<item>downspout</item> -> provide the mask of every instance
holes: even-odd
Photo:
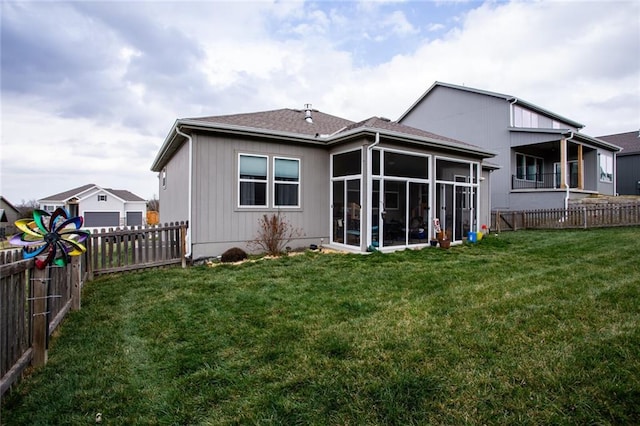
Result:
[[[517,101],[518,100],[517,98],[513,98],[512,102],[510,102],[510,121],[509,125],[512,127],[515,127],[514,121],[513,106]]]
[[[567,142],[574,138],[574,132],[571,130],[569,138],[565,139],[565,150],[567,151],[565,154],[565,164],[563,164],[563,168],[565,172],[565,186],[566,190],[565,201],[565,220],[568,216],[568,209],[570,193],[570,189],[569,185],[570,181],[569,177],[568,156],[568,146]]]
[[[372,194],[372,184],[373,180],[372,173],[372,151],[374,147],[380,143],[380,139],[379,132],[376,132],[375,137],[374,143],[367,147],[367,192]],[[372,208],[368,206],[367,211],[367,224],[369,225],[366,233],[366,243],[367,251],[372,245],[372,234],[371,230],[372,228],[370,225],[372,222]],[[367,205],[370,206],[370,201],[373,198],[367,194],[368,201]],[[378,228],[379,236],[381,231],[379,223]]]
[[[193,226],[192,219],[192,184],[193,176],[192,178],[193,166],[193,141],[191,136],[181,131],[176,124],[176,133],[184,137],[188,140],[188,204],[188,210],[187,215],[188,225],[186,233],[186,251],[185,258],[191,258],[192,254],[191,235],[191,230]]]

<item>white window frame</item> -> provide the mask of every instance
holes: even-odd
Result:
[[[269,205],[269,155],[246,153],[238,153],[237,160],[237,204],[238,208],[246,209],[257,208],[267,208]],[[247,157],[255,157],[266,159],[267,169],[265,180],[241,178],[241,169],[240,165],[242,156]],[[256,183],[265,183],[265,204],[253,204],[249,205],[245,204],[241,204],[241,182]]]
[[[107,195],[105,194],[98,194],[97,197],[98,202],[107,202]]]
[[[272,204],[274,208],[281,208],[285,209],[294,208],[300,208],[301,202],[301,160],[298,158],[279,156],[273,156],[272,163],[273,177],[272,182],[272,186],[273,200]],[[281,160],[296,161],[298,165],[298,181],[291,181],[277,180],[276,175],[276,160]],[[276,184],[285,185],[297,185],[297,205],[281,205],[277,204],[276,197]]]

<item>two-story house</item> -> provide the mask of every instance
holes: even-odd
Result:
[[[613,144],[587,135],[580,132],[584,125],[514,96],[440,82],[436,82],[398,119],[400,123],[471,143],[498,154],[490,160],[496,163],[497,169],[493,171],[491,182],[491,206],[493,210],[522,210],[566,207],[571,200],[583,198],[593,194],[616,195],[615,158],[620,148]]]

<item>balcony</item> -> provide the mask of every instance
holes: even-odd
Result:
[[[561,188],[561,177],[559,173],[540,173],[538,174],[532,174],[525,176],[512,175],[512,189],[515,190],[538,189],[557,189]],[[578,188],[578,173],[570,173],[570,180],[569,184],[570,188]]]

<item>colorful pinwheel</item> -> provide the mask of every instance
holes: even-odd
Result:
[[[21,219],[15,222],[16,227],[23,232],[15,235],[9,240],[11,244],[23,246],[23,258],[28,259],[38,256],[46,252],[45,260],[36,259],[36,267],[42,269],[53,263],[59,266],[65,266],[70,260],[70,256],[80,255],[86,251],[86,247],[82,244],[90,235],[89,231],[80,229],[83,223],[83,217],[75,217],[69,218],[68,212],[62,208],[58,208],[51,214],[42,210],[34,210],[33,219]],[[36,246],[35,250],[28,250]]]

